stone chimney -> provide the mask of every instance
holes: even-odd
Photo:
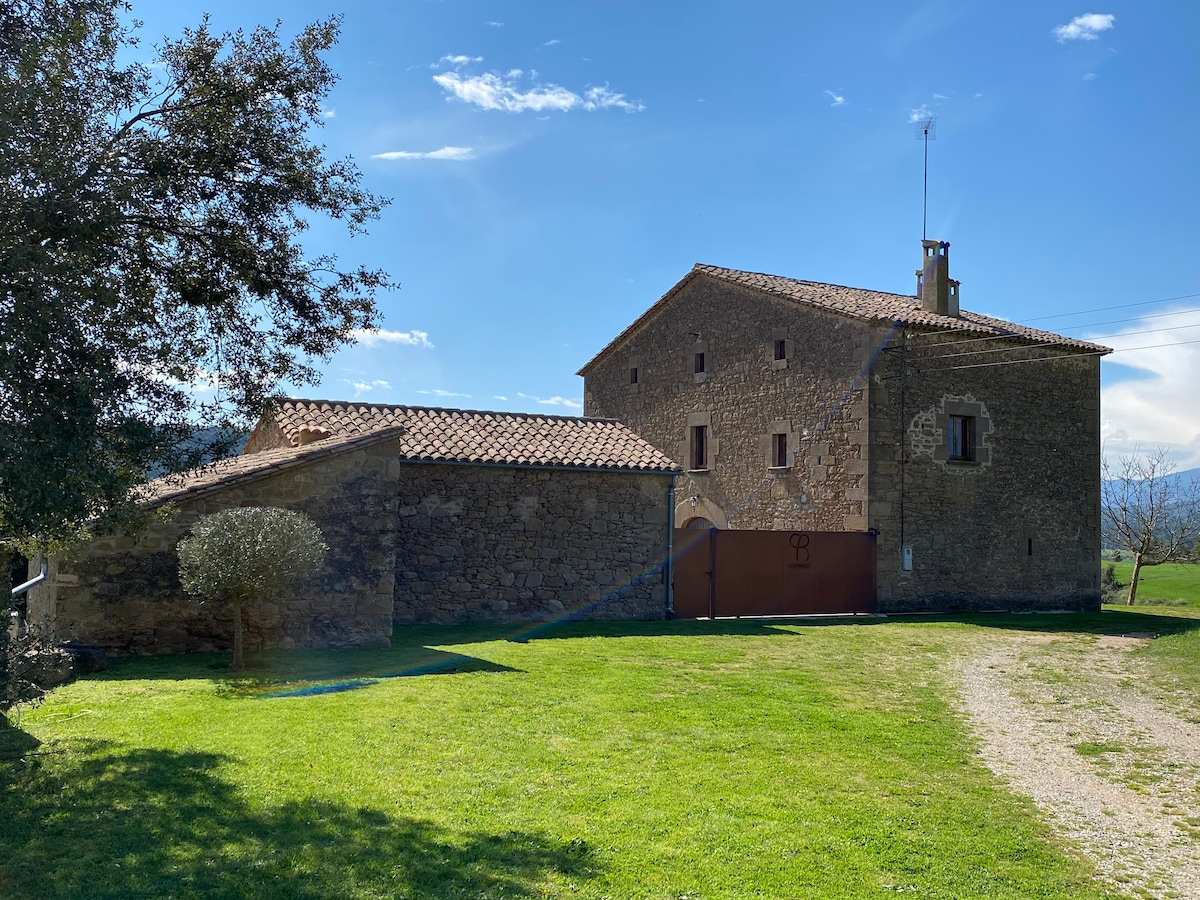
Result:
[[[922,268],[916,271],[918,282],[917,295],[924,310],[942,315],[958,317],[960,313],[959,300],[959,282],[949,278],[948,267],[948,255],[949,243],[922,239],[923,257]]]

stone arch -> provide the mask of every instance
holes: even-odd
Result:
[[[701,527],[714,527],[720,529],[728,528],[726,516],[721,508],[707,498],[697,497],[686,497],[681,501],[677,503],[674,516],[674,528],[696,527],[686,523],[698,519],[706,519],[710,524]]]

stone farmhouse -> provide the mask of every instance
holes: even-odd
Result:
[[[656,619],[666,615],[675,463],[617,422],[583,418],[292,399],[256,427],[243,454],[184,476],[152,482],[146,499],[150,508],[171,504],[174,515],[153,522],[141,535],[101,537],[72,554],[51,560],[47,580],[31,593],[28,619],[65,637],[100,646],[111,653],[192,652],[227,648],[231,632],[228,609],[192,601],[179,588],[175,547],[199,516],[231,507],[269,505],[301,510],[315,519],[332,548],[321,574],[289,595],[246,610],[247,647],[387,646],[394,623],[527,622],[559,618]]]
[[[950,279],[948,244],[926,239],[914,297],[702,265],[694,269],[583,367],[586,415],[617,419],[667,455],[684,462],[673,523],[680,528],[873,533],[876,599],[880,611],[1010,608],[1099,608],[1099,359],[1108,348],[968,312],[960,307],[958,282]]]
[[[50,562],[49,577],[30,594],[29,621],[115,653],[201,651],[229,646],[228,611],[182,595],[174,547],[199,516],[233,506],[274,505],[305,511],[320,525],[332,550],[321,574],[289,595],[247,611],[247,647],[385,646],[394,624],[540,621],[566,617],[649,619],[680,616],[814,612],[1096,608],[1099,601],[1099,358],[1109,349],[962,310],[945,243],[924,240],[916,294],[908,297],[700,264],[584,366],[585,418],[293,399],[258,424],[241,456],[149,485],[147,506],[173,510],[138,536],[110,536]],[[739,592],[763,595],[729,613],[722,596]]]

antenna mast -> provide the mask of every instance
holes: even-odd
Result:
[[[916,122],[915,138],[924,142],[924,172],[923,195],[922,240],[926,240],[927,210],[928,168],[928,141],[936,138],[936,119],[932,116],[926,116]]]

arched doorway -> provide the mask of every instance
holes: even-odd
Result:
[[[713,528],[717,526],[707,518],[701,516],[697,516],[689,519],[684,522],[682,527],[691,530],[705,530]]]

